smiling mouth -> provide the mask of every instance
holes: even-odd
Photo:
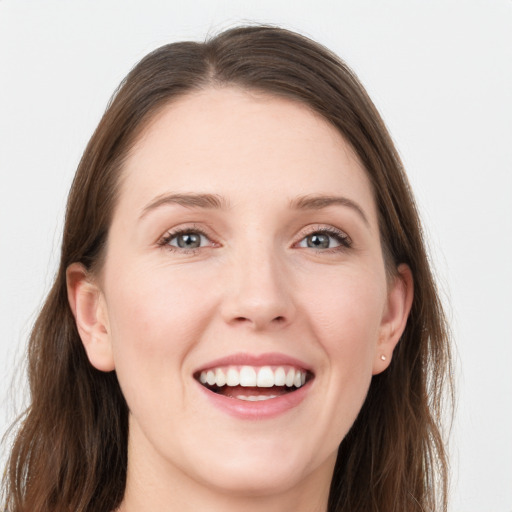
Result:
[[[287,366],[237,366],[231,365],[206,369],[198,373],[194,376],[204,387],[217,394],[230,398],[246,401],[260,401],[269,400],[292,393],[302,387],[314,377],[308,370]]]

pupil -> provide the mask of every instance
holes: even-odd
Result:
[[[187,234],[184,234],[179,236],[177,242],[178,242],[178,246],[182,248],[195,248],[199,247],[200,243],[200,235],[196,233],[191,233]]]
[[[317,248],[329,248],[329,236],[324,234],[315,234],[309,236],[307,242],[308,247]]]

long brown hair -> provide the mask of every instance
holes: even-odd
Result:
[[[202,88],[229,85],[286,97],[305,104],[328,120],[353,147],[370,177],[378,210],[382,245],[389,273],[395,272],[400,263],[409,264],[414,280],[414,300],[407,326],[388,369],[373,378],[366,401],[353,427],[341,444],[332,482],[328,511],[333,512],[404,512],[446,510],[447,460],[440,430],[443,390],[449,382],[450,358],[446,322],[432,275],[415,204],[398,155],[382,120],[358,79],[340,59],[319,44],[287,30],[265,26],[231,28],[204,43],[185,42],[166,45],[149,54],[128,74],[110,103],[81,160],[68,199],[60,265],[55,282],[32,331],[28,352],[28,368],[31,402],[20,423],[4,479],[4,509],[10,512],[107,511],[115,509],[123,499],[127,466],[128,410],[114,372],[104,373],[93,368],[87,358],[68,304],[66,289],[66,269],[72,262],[80,262],[93,273],[100,269],[116,200],[123,162],[144,126],[162,106],[181,96]]]

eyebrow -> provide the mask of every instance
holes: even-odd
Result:
[[[356,202],[348,198],[340,196],[314,195],[305,195],[307,196],[302,196],[291,201],[290,205],[292,209],[309,210],[319,210],[334,205],[339,205],[350,208],[357,213],[367,226],[370,226],[369,220],[364,211]]]
[[[190,208],[217,209],[224,209],[228,208],[228,203],[222,196],[215,194],[181,193],[182,194],[173,193],[158,196],[145,206],[140,216],[140,220],[151,211],[165,205],[178,205]],[[363,209],[355,202],[348,198],[340,196],[314,195],[305,195],[289,201],[291,209],[306,210],[319,210],[334,205],[339,205],[353,209],[369,227],[369,221]]]
[[[182,194],[164,194],[157,197],[144,207],[140,216],[140,220],[151,211],[165,205],[178,205],[190,208],[217,209],[223,209],[227,208],[227,203],[221,196],[214,194],[180,193]]]

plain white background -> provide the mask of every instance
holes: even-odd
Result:
[[[403,158],[422,213],[434,263],[454,333],[458,408],[452,435],[452,512],[512,512],[512,187],[512,0],[448,1],[396,0],[392,1],[190,0],[114,0],[34,1],[0,0],[0,431],[4,432],[23,396],[22,377],[10,388],[14,371],[22,357],[30,326],[50,284],[57,265],[65,200],[78,160],[115,87],[137,60],[162,43],[186,39],[202,40],[204,36],[244,21],[279,24],[313,37],[339,54],[355,69],[384,117]]]

